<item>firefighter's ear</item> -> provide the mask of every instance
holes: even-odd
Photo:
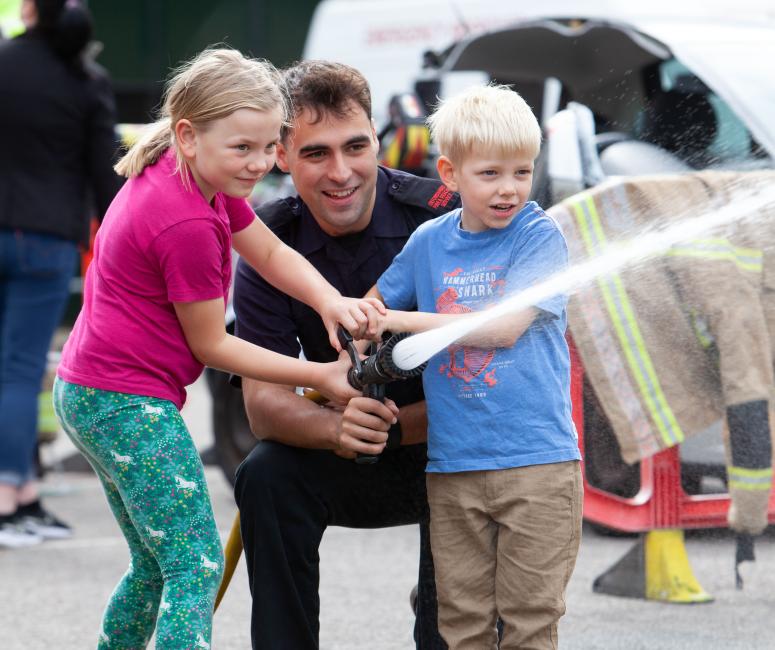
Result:
[[[371,138],[376,152],[379,152],[380,144],[376,123],[373,117],[371,120]]]
[[[287,151],[283,145],[281,141],[277,143],[276,150],[276,165],[281,171],[285,173],[289,173],[289,168],[287,162]]]
[[[458,185],[456,181],[456,172],[455,167],[451,160],[442,154],[438,159],[436,164],[440,179],[450,191],[455,192],[458,190]]]

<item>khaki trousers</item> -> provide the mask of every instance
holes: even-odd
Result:
[[[427,474],[427,486],[431,517],[430,529],[438,596],[439,630],[451,650],[484,650],[498,647],[496,620],[500,616],[504,628],[500,649],[543,650],[557,648],[557,622],[565,611],[565,590],[575,565],[581,534],[583,488],[579,462],[571,461],[501,470]]]

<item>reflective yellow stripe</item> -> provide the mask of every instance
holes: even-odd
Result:
[[[773,472],[772,468],[756,469],[750,469],[733,466],[728,466],[727,470],[729,481],[729,486],[732,488],[751,491],[760,491],[771,489]]]
[[[665,444],[672,445],[683,441],[684,436],[668,404],[663,392],[644,342],[622,280],[618,274],[612,274],[609,278],[613,285],[614,292],[604,290],[607,305],[616,329],[639,387]],[[598,252],[603,253],[608,245],[593,198],[588,195],[586,203],[599,243]]]
[[[700,239],[674,246],[667,251],[666,255],[674,257],[686,257],[722,261],[730,261],[742,270],[753,272],[762,272],[762,250],[733,246],[727,239],[717,238],[715,239]]]
[[[762,484],[756,483],[752,484],[740,481],[729,479],[729,487],[735,489],[750,491],[767,491],[771,489],[771,482],[767,482],[766,484]]]
[[[682,442],[685,437],[665,397],[644,342],[622,280],[618,274],[612,273],[597,279],[610,317],[631,371],[644,401],[665,445],[670,446]],[[603,253],[607,246],[607,241],[594,201],[590,195],[585,195],[573,207],[589,256]]]
[[[734,466],[729,466],[728,471],[730,476],[734,475],[737,478],[742,478],[757,479],[764,478],[771,479],[773,475],[773,468],[751,469]]]
[[[585,289],[574,303],[578,313],[573,324],[574,329],[586,326],[589,342],[598,358],[605,359],[605,363],[601,369],[607,381],[615,387],[615,396],[620,408],[631,425],[631,432],[638,449],[638,456],[642,458],[650,456],[660,451],[661,447],[659,438],[651,419],[647,414],[639,397],[634,382],[625,367],[626,361],[621,353],[618,341],[610,326],[610,320],[603,305]],[[563,204],[553,208],[553,215],[564,232],[568,233],[567,242],[571,259],[576,260],[582,259],[587,254],[571,204]]]

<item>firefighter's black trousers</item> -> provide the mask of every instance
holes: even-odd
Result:
[[[305,650],[318,648],[319,628],[319,544],[328,525],[358,528],[379,528],[420,522],[421,542],[415,639],[420,650],[443,650],[447,647],[438,635],[435,584],[428,532],[428,514],[425,481],[426,446],[422,445],[405,446],[383,453],[378,463],[363,466],[341,458],[330,451],[302,449],[264,440],[256,446],[237,471],[235,497],[241,514],[241,529],[252,597],[251,632],[253,649],[282,650]],[[364,581],[376,579],[367,574],[362,577]],[[407,602],[399,602],[395,607],[407,607]],[[364,602],[362,607],[368,610],[369,604]]]

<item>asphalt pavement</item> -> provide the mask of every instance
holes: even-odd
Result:
[[[702,650],[762,650],[775,648],[775,537],[771,532],[756,541],[757,562],[743,564],[744,590],[736,591],[733,576],[734,539],[723,531],[687,534],[686,549],[697,580],[716,599],[709,604],[677,605],[593,594],[591,583],[633,545],[634,539],[601,536],[585,525],[579,560],[567,593],[567,613],[560,623],[560,647],[564,650],[630,650],[651,649]],[[0,550],[0,650],[81,650],[95,647],[103,607],[129,558],[94,474],[51,470],[43,481],[47,506],[75,527],[72,540],[52,541],[24,550]],[[329,529],[321,548],[321,649],[342,650],[408,650],[414,647],[411,635],[413,616],[409,606],[409,593],[415,582],[418,542],[416,526],[377,530]],[[249,594],[243,560],[214,619],[213,649],[249,649]],[[200,448],[210,446],[210,398],[202,381],[193,386],[183,414]],[[236,511],[228,483],[216,467],[205,468],[219,529],[226,538]],[[74,452],[63,434],[44,450],[44,461],[51,466]]]

